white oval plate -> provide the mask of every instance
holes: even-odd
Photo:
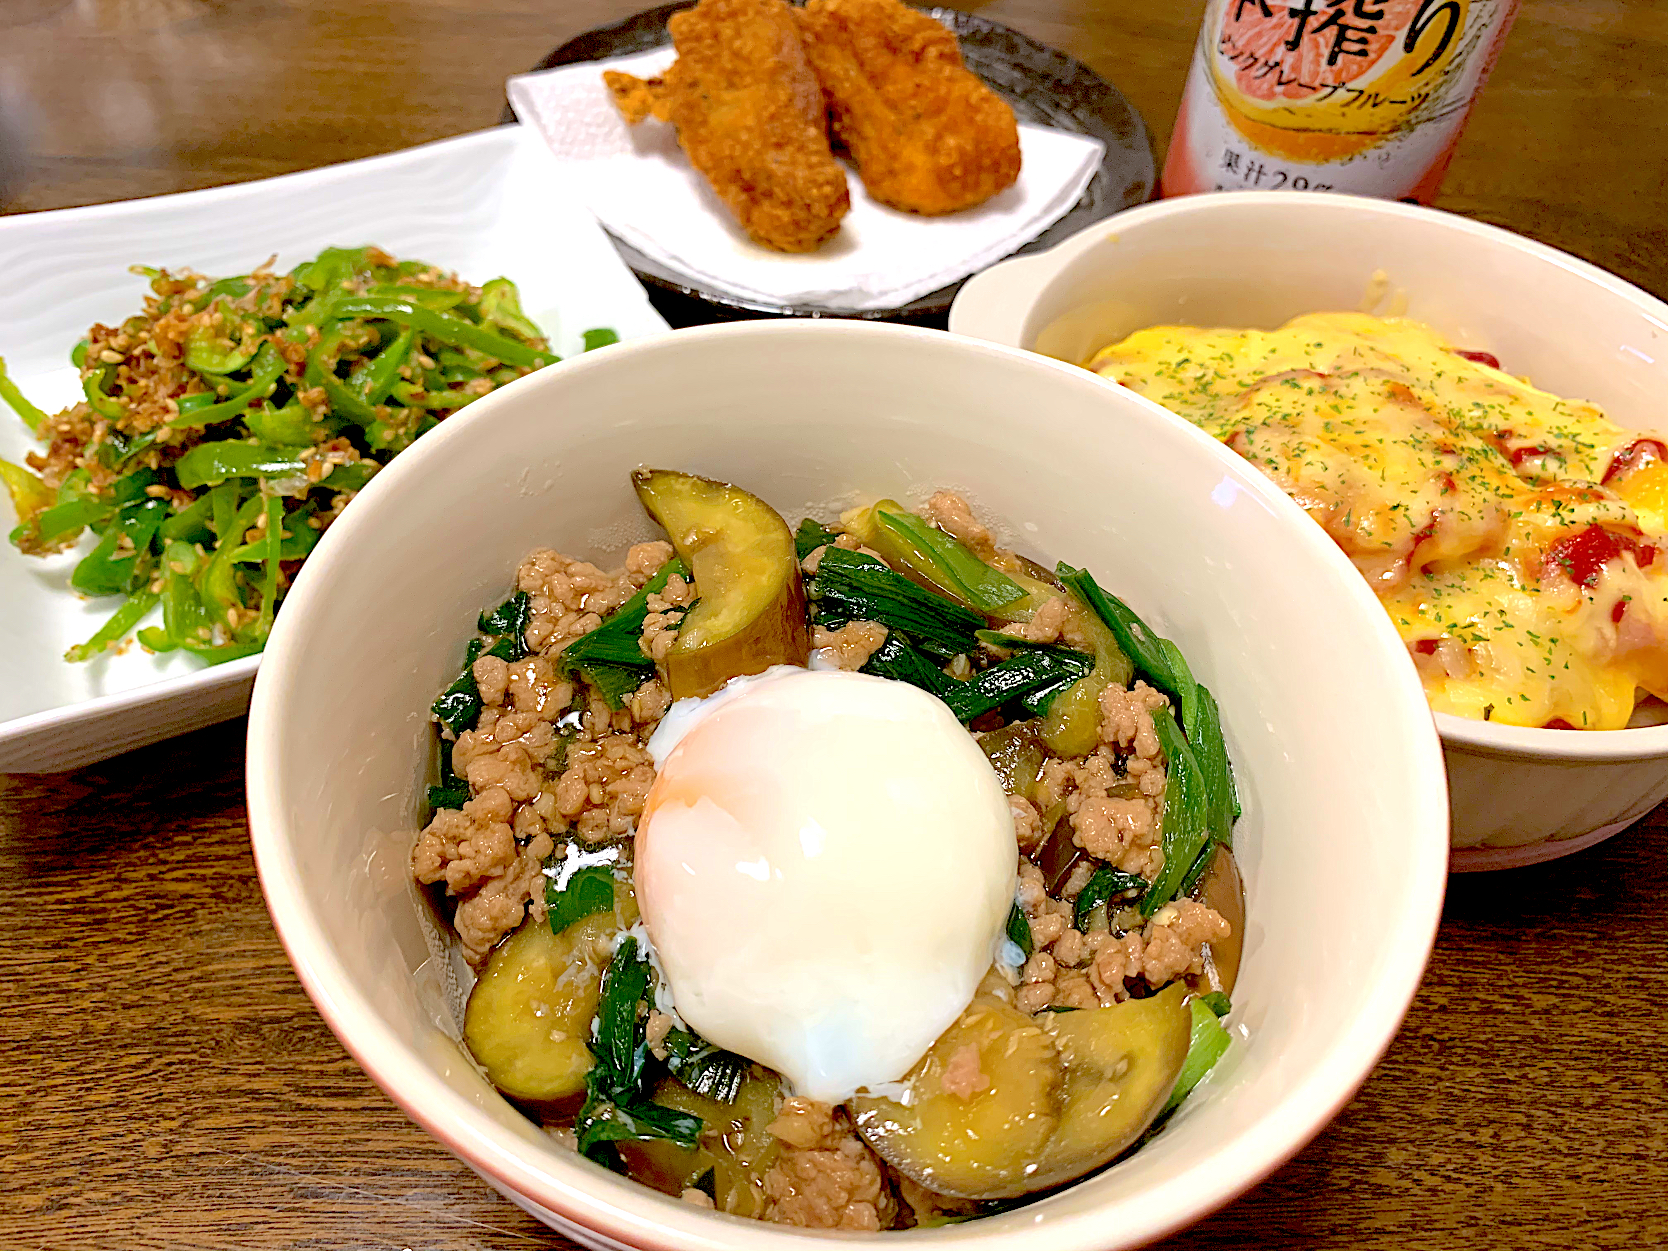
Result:
[[[147,280],[128,271],[133,264],[193,269],[213,275],[246,272],[271,256],[285,269],[329,246],[375,244],[401,257],[427,260],[477,283],[502,274],[517,282],[526,309],[564,356],[579,352],[583,330],[607,325],[627,340],[667,328],[595,222],[565,194],[554,162],[537,138],[509,125],[383,156],[249,183],[148,199],[0,218],[0,353],[23,392],[50,411],[80,397],[68,352],[94,322],[115,323],[140,310]],[[259,661],[253,657],[209,669],[190,656],[149,654],[136,645],[76,666],[61,659],[66,649],[90,636],[121,601],[81,599],[67,586],[77,553],[39,561],[0,543],[0,772],[49,772],[70,769],[242,714]],[[21,422],[0,403],[0,457],[17,462],[37,445]],[[0,534],[13,524],[9,503],[0,491]]]

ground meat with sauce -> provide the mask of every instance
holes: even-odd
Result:
[[[442,883],[456,902],[453,923],[469,961],[477,964],[529,914],[544,915],[542,867],[568,836],[587,846],[630,834],[655,776],[645,743],[672,701],[658,677],[646,681],[616,710],[588,687],[583,694],[560,671],[560,650],[635,593],[671,555],[668,543],[644,543],[631,548],[623,568],[609,573],[546,548],[535,552],[518,568],[517,586],[529,594],[530,617],[523,640],[534,654],[512,663],[484,654],[471,667],[483,706],[475,726],[442,745],[456,774],[467,782],[472,798],[459,810],[437,810],[413,851],[413,871],[420,883]],[[660,600],[663,611],[687,604],[693,596],[688,584],[672,578]],[[675,623],[656,637],[675,638]]]
[[[824,652],[843,670],[859,670],[885,642],[888,633],[884,626],[868,621],[854,621],[832,631],[819,626],[813,628],[811,646],[814,651]]]
[[[805,1099],[789,1097],[768,1129],[784,1145],[780,1155],[765,1176],[766,1221],[806,1228],[875,1231],[892,1227],[897,1205],[877,1158],[853,1131],[843,1110]]]

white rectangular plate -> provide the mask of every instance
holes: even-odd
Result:
[[[0,218],[0,352],[24,393],[51,411],[79,399],[79,385],[67,353],[95,321],[113,324],[140,311],[147,280],[128,272],[132,264],[193,269],[214,276],[246,272],[272,255],[284,270],[328,246],[376,244],[400,257],[430,261],[477,284],[502,274],[517,282],[524,307],[564,356],[579,352],[583,330],[606,325],[626,340],[667,328],[600,229],[562,184],[560,170],[540,140],[511,125],[383,156],[266,180],[166,197]],[[136,645],[79,665],[62,660],[64,650],[92,634],[120,600],[81,600],[67,585],[77,552],[40,561],[0,542],[0,772],[49,772],[69,769],[242,714],[259,660],[253,657],[210,668],[186,654],[152,655]],[[0,403],[0,457],[16,462],[38,444]],[[0,535],[13,525],[9,504],[0,491]]]

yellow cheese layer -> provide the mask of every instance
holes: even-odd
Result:
[[[1433,329],[1414,321],[1352,313],[1303,315],[1276,331],[1215,330],[1165,325],[1142,330],[1097,354],[1088,366],[1192,421],[1257,465],[1325,527],[1375,588],[1418,665],[1434,709],[1516,725],[1611,729],[1627,725],[1639,689],[1668,698],[1668,563],[1657,550],[1668,527],[1668,464],[1634,447],[1641,435],[1613,424],[1592,404],[1558,398],[1496,368],[1461,357]]]

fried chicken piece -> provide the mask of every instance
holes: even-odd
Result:
[[[964,65],[955,36],[938,21],[895,0],[810,0],[797,14],[808,57],[827,97],[836,137],[849,151],[868,190],[875,199],[896,209],[924,214],[949,214],[981,203],[1014,183],[1022,162],[1013,110]]]
[[[793,14],[783,0],[703,0],[694,8],[674,15],[667,24],[680,57],[660,80],[640,80],[610,71],[604,76],[622,114],[633,124],[650,114],[674,124],[682,150],[756,243],[784,252],[811,252],[836,233],[850,203],[845,171],[830,151],[823,94],[809,66]]]
[[[670,120],[669,115],[668,93],[662,78],[644,80],[618,71],[608,70],[603,75],[605,84],[611,93],[617,108],[628,123],[634,125],[641,122],[651,115],[662,121]]]

